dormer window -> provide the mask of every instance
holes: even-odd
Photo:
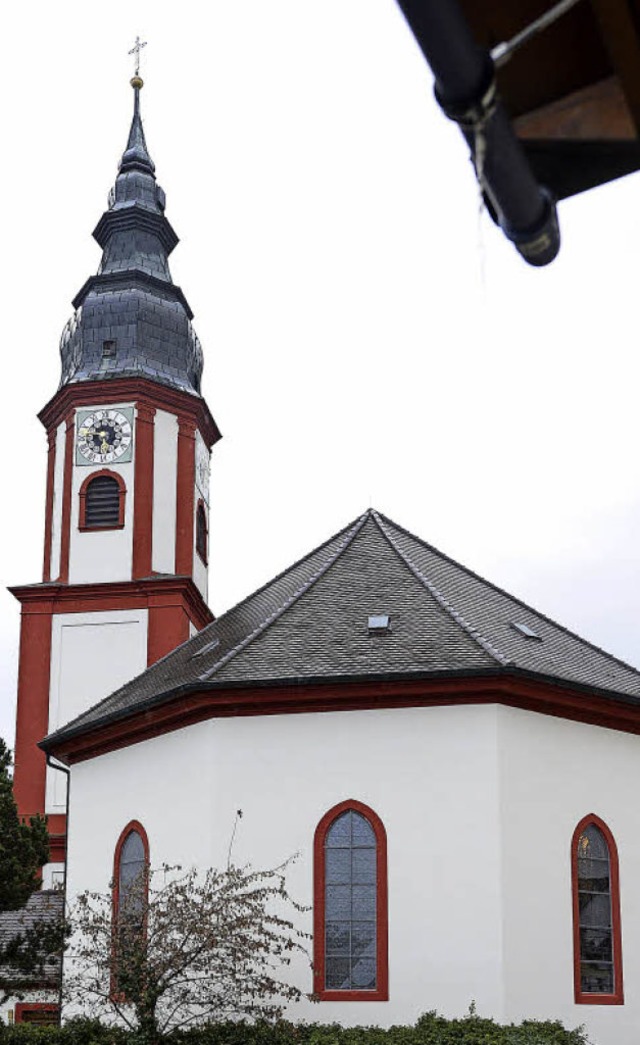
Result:
[[[79,528],[83,531],[115,529],[124,528],[124,515],[126,488],[122,476],[105,469],[88,476],[83,483],[79,493],[80,499]]]

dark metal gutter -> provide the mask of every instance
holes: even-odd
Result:
[[[444,113],[459,125],[470,149],[479,183],[491,214],[524,259],[531,265],[542,266],[551,262],[559,252],[560,238],[555,202],[550,192],[536,182],[521,144],[516,136],[496,89],[494,66],[490,54],[476,43],[456,0],[397,0],[400,7],[435,77],[435,96]]]

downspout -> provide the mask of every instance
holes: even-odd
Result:
[[[46,764],[50,769],[62,772],[67,775],[66,798],[66,821],[64,863],[65,869],[63,883],[63,927],[66,922],[67,880],[68,854],[69,820],[70,796],[70,769],[52,760],[51,756],[47,752],[46,757]],[[63,991],[63,974],[64,948],[60,957],[60,974],[58,1012],[58,1026],[61,1026]]]
[[[554,259],[560,247],[560,237],[555,202],[551,193],[536,182],[520,142],[514,132],[496,88],[494,63],[489,53],[477,44],[456,0],[397,0],[400,7],[435,77],[435,97],[446,116],[457,122],[470,149],[478,181],[493,216],[525,261],[534,266],[544,266]]]

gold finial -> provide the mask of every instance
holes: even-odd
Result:
[[[134,75],[130,81],[132,88],[137,89],[141,89],[145,83],[140,76]]]

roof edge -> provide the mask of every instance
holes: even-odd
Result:
[[[219,685],[186,685],[148,700],[131,710],[116,712],[87,727],[70,730],[66,727],[41,741],[38,746],[68,765],[212,718],[382,709],[419,706],[496,703],[640,735],[640,697],[600,690],[563,679],[539,675],[519,668],[498,666],[477,671],[440,672],[425,676],[388,676],[278,679]]]

